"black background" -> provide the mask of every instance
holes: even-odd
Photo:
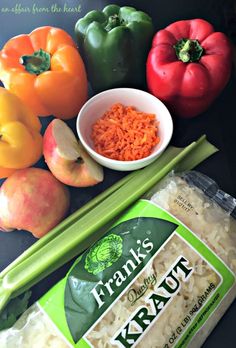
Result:
[[[156,30],[162,29],[173,21],[184,19],[199,18],[206,19],[214,25],[215,29],[227,33],[234,40],[236,36],[236,21],[234,13],[234,6],[236,9],[236,2],[232,0],[131,0],[112,1],[96,0],[60,1],[0,0],[0,46],[13,36],[23,33],[28,33],[38,26],[49,25],[56,26],[64,29],[74,37],[74,23],[91,9],[101,9],[106,5],[110,3],[133,6],[148,13],[153,19]],[[235,163],[236,141],[235,123],[236,113],[236,74],[234,66],[230,81],[223,92],[209,109],[203,114],[191,120],[174,119],[174,133],[171,144],[178,146],[185,146],[205,133],[208,139],[219,148],[219,152],[200,165],[197,169],[215,179],[222,189],[236,197],[236,167]],[[0,270],[6,266],[36,240],[28,233],[23,231],[18,231],[7,234],[0,232]],[[228,348],[235,347],[235,334],[234,330],[236,317],[236,303],[234,303],[209,337],[204,345],[204,348],[218,348],[225,344]],[[81,189],[71,189],[72,198],[71,213],[125,174],[109,170],[105,170],[105,181],[93,188]],[[1,12],[2,7],[14,7],[16,3],[21,4],[21,8],[28,7],[32,8],[33,2],[39,7],[49,7],[55,3],[59,6],[75,7],[81,5],[81,12],[77,13],[23,14],[5,13]],[[69,263],[33,288],[32,302],[44,293],[57,281],[63,277],[69,268]],[[45,118],[43,122],[43,130],[52,118]],[[70,125],[74,128],[75,120],[71,120]],[[45,167],[42,159],[38,166]]]

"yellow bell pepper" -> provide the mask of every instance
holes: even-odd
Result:
[[[29,167],[39,160],[42,154],[42,137],[40,133],[41,128],[41,124],[38,117],[16,96],[4,88],[0,87],[0,179],[8,176],[15,170]]]

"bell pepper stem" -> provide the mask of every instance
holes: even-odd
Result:
[[[203,49],[198,40],[188,39],[180,39],[174,46],[177,58],[183,62],[184,63],[195,62],[199,61],[203,53]]]
[[[189,62],[190,58],[189,50],[191,49],[191,40],[187,40],[183,47],[180,51],[179,54],[179,58],[184,62]]]
[[[25,70],[32,74],[38,75],[50,69],[50,54],[44,50],[40,49],[32,54],[33,55],[25,55],[21,56],[20,60],[20,64],[22,64],[25,68]]]
[[[114,15],[113,15],[108,18],[108,22],[105,28],[106,30],[107,31],[113,30],[112,29],[117,27],[121,25],[122,24],[118,15],[116,14]]]

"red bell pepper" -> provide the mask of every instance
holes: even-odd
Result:
[[[174,114],[183,117],[193,117],[205,111],[223,89],[227,83],[230,77],[232,62],[231,44],[226,35],[220,32],[215,32],[211,24],[204,20],[200,19],[184,20],[176,22],[157,32],[154,37],[151,51],[149,53],[147,63],[147,82],[149,91],[164,102]]]

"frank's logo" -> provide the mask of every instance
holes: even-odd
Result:
[[[100,309],[103,306],[107,297],[107,295],[112,296],[114,293],[115,289],[119,288],[126,280],[136,269],[153,249],[153,243],[147,238],[142,241],[137,239],[137,243],[138,247],[135,251],[132,247],[129,251],[131,257],[122,265],[121,269],[116,271],[110,279],[105,283],[101,280],[97,283],[95,287],[90,291],[94,297]],[[107,260],[108,264],[101,263],[100,269],[97,263],[95,269],[100,271],[112,265],[118,258],[119,254],[121,257],[122,251],[122,238],[116,235],[112,234],[100,241],[102,242],[101,247],[104,248],[104,242],[106,242],[106,238],[109,238],[113,236],[120,238],[121,242],[116,242],[120,244],[114,248],[116,252],[111,253],[111,255]],[[96,261],[99,253],[96,249],[96,244],[95,249],[92,255],[96,256]],[[110,255],[110,252],[105,251],[105,253],[102,252],[101,255],[105,254]],[[88,257],[93,250],[92,249],[88,255]],[[84,267],[88,270],[87,266]],[[87,265],[87,258],[86,263]],[[106,247],[109,248],[109,246]]]

